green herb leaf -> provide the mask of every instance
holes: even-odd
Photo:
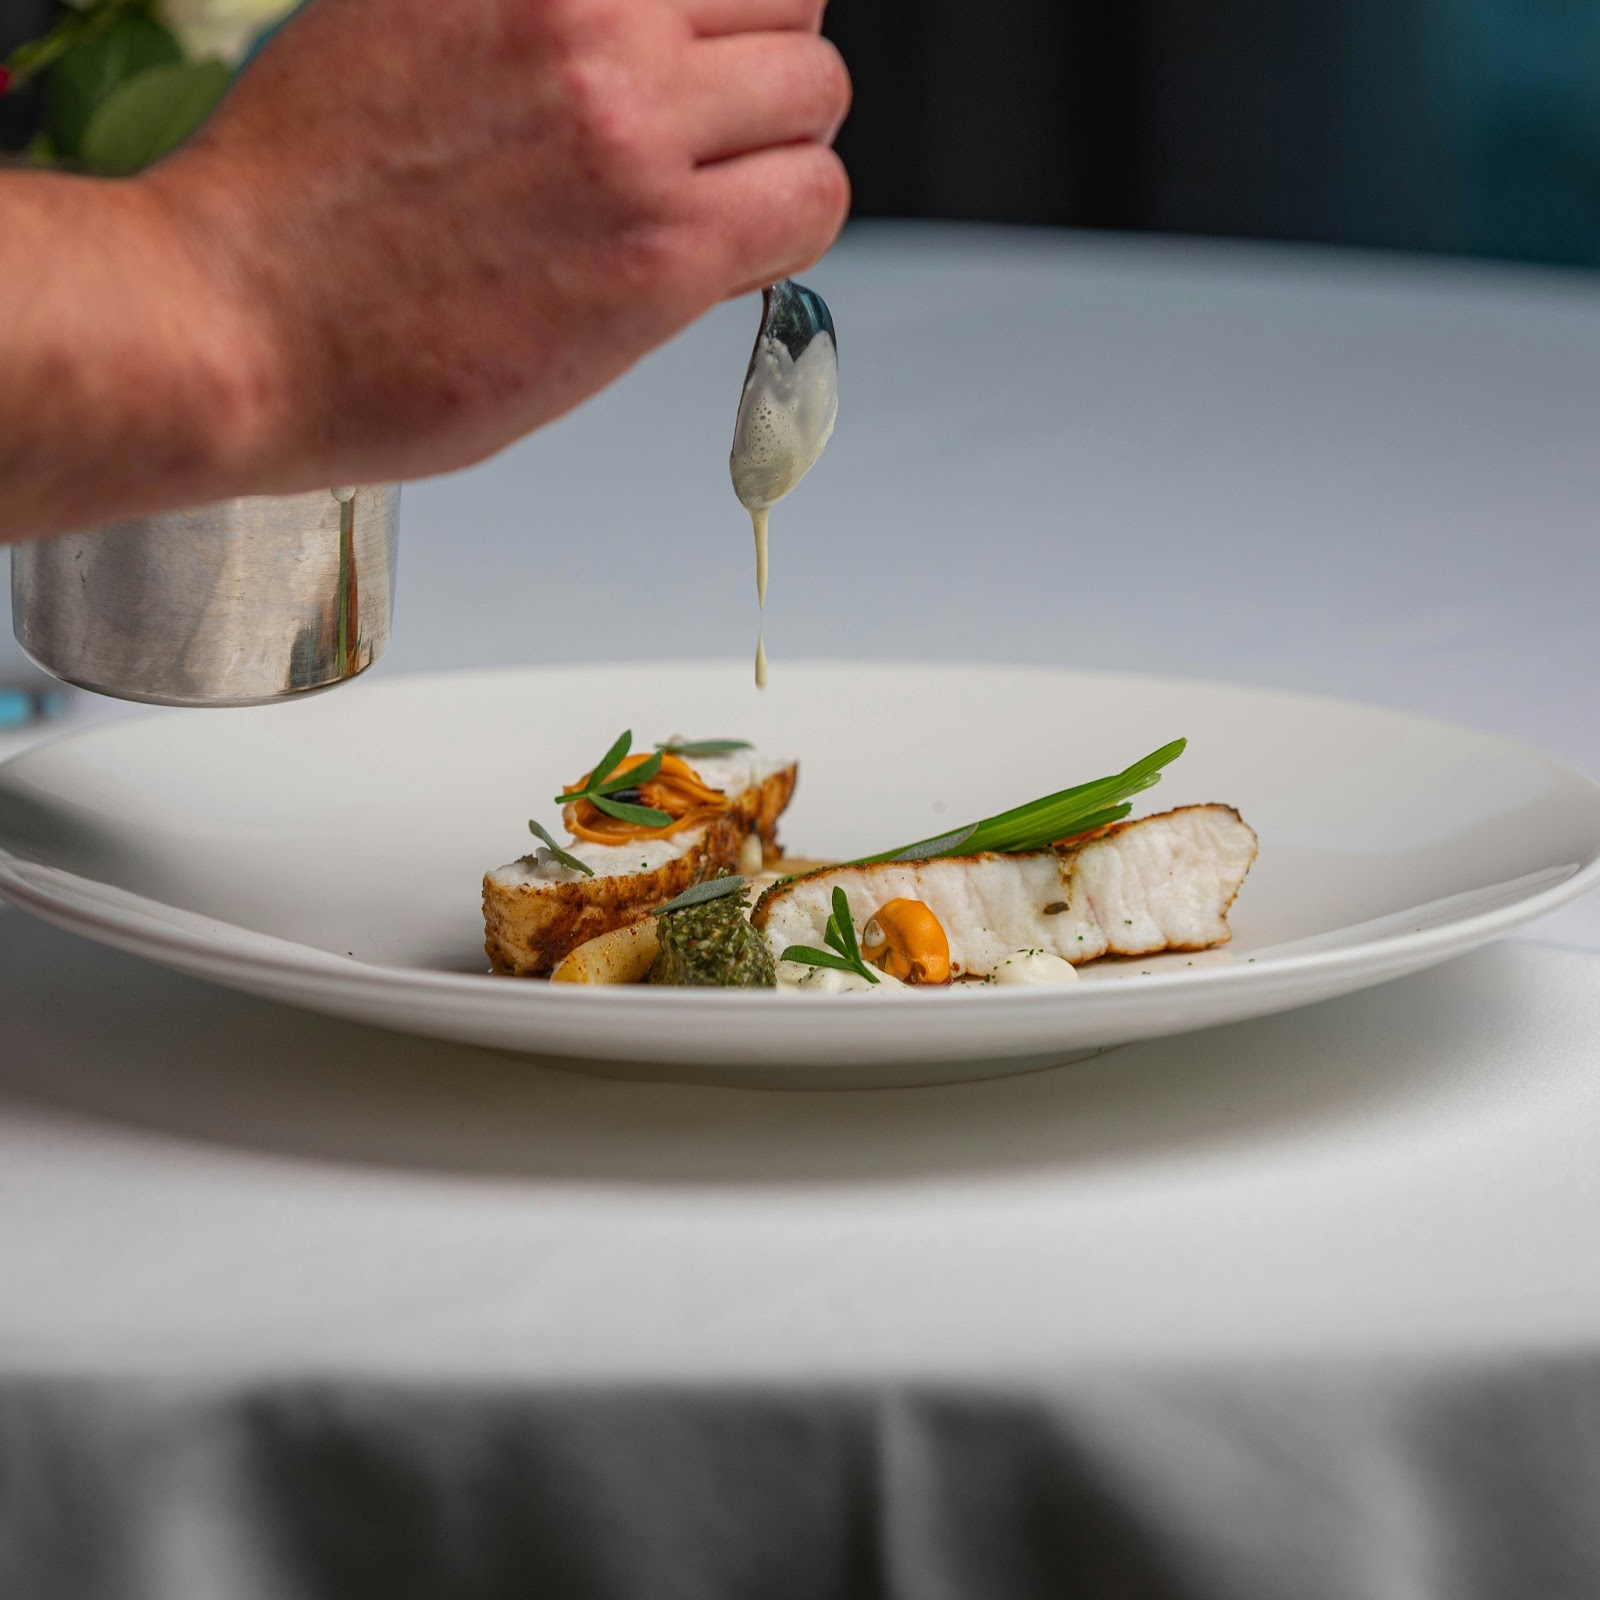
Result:
[[[861,956],[847,899],[842,887],[834,887],[832,899],[832,910],[823,936],[833,953],[806,946],[791,946],[785,950],[781,959],[798,961],[803,964],[854,973],[874,985],[878,984],[879,976]]]
[[[555,798],[556,803],[564,805],[585,798],[592,799],[597,792],[606,792],[608,788],[625,788],[633,785],[634,779],[632,773],[621,776],[627,780],[611,784],[612,775],[617,767],[631,750],[632,730],[625,730],[596,764],[580,786],[558,794]]]
[[[612,777],[601,784],[591,786],[591,793],[610,794],[626,789],[639,787],[655,778],[660,772],[663,756],[658,752],[634,767]]]
[[[144,169],[183,141],[203,122],[233,82],[230,70],[223,63],[212,60],[151,67],[121,82],[94,113],[83,134],[78,155],[84,166],[105,176],[125,176]]]
[[[842,887],[835,886],[832,895],[833,914],[831,920],[839,935],[847,957],[857,962],[862,960],[856,938],[853,920],[846,895]]]
[[[615,769],[631,750],[632,731],[625,729],[592,770],[587,781],[586,787],[590,792],[597,788],[607,780]]]
[[[979,824],[972,824],[913,846],[893,858],[900,862],[915,862],[953,853],[977,831]]]
[[[846,864],[861,865],[993,852],[1009,853],[1042,850],[1057,842],[1122,819],[1131,813],[1130,798],[1159,782],[1162,769],[1183,754],[1187,741],[1179,738],[1120,773],[1047,796],[948,833]]]
[[[684,759],[721,757],[754,747],[748,741],[728,739],[707,740],[657,745],[657,749],[666,754],[674,755]]]
[[[45,124],[60,155],[77,157],[92,117],[122,83],[151,68],[182,63],[181,44],[171,32],[149,16],[131,15],[120,18],[100,33],[67,48],[50,72],[46,81]]]
[[[707,880],[692,886],[673,899],[655,910],[652,914],[658,916],[686,909],[731,895],[745,892],[745,879],[737,874]]]
[[[797,945],[786,947],[779,959],[815,967],[860,974],[860,969],[849,961],[835,954],[811,947]]]
[[[566,867],[576,870],[586,876],[591,877],[596,876],[593,869],[561,847],[547,830],[531,818],[528,825],[531,832],[540,839],[549,850],[553,858]]]
[[[657,828],[670,825],[674,819],[667,813],[654,808],[618,801],[598,792],[591,792],[586,796],[598,810],[618,820],[641,826]]]
[[[564,805],[586,799],[604,814],[635,825],[657,828],[669,826],[674,819],[665,811],[610,798],[616,794],[637,788],[659,774],[663,758],[659,752],[647,758],[625,773],[613,775],[631,749],[631,730],[625,730],[596,765],[582,787],[561,793],[555,797],[556,803]]]

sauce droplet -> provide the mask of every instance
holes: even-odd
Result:
[[[764,506],[750,511],[755,539],[756,557],[756,576],[759,604],[764,608],[768,584],[768,546],[769,508]]]
[[[759,607],[764,614],[768,575],[768,552],[769,507],[751,508],[751,516],[756,548],[756,573]],[[755,684],[762,690],[767,686],[767,662],[764,644],[764,629],[758,632],[758,644],[755,665]]]

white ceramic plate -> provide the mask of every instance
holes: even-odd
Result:
[[[960,1079],[1027,1069],[1110,1045],[1279,1011],[1402,975],[1470,949],[1576,896],[1600,875],[1600,788],[1538,753],[1469,730],[1357,705],[1190,681],[954,664],[777,664],[768,694],[754,693],[744,664],[581,666],[379,680],[299,704],[230,712],[169,713],[103,727],[29,752],[0,768],[0,895],[68,929],[209,980],[323,1012],[435,1036],[552,1056],[627,1075],[753,1083],[872,1084]],[[1214,800],[1235,803],[1260,834],[1261,853],[1233,912],[1234,942],[1224,950],[1098,965],[1068,989],[957,991],[872,997],[561,986],[487,976],[478,903],[481,872],[531,848],[525,819],[558,820],[551,798],[626,726],[639,738],[740,736],[801,760],[802,781],[782,834],[793,852],[847,857],[941,830],[1039,794],[1112,771],[1181,734],[1191,747],[1139,810]]]

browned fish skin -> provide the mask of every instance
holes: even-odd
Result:
[[[731,809],[707,825],[702,841],[684,855],[652,871],[622,876],[599,876],[571,882],[500,884],[487,874],[482,885],[487,955],[496,974],[546,977],[570,951],[587,940],[631,922],[695,884],[737,864],[741,845],[751,831],[759,833],[767,859],[777,856],[777,824],[797,785],[797,766],[790,766],[737,796]]]

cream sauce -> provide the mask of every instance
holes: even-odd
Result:
[[[991,979],[994,984],[1005,986],[1024,986],[1077,983],[1080,976],[1076,968],[1060,956],[1044,949],[1021,949],[1003,960],[994,968]]]
[[[768,583],[768,557],[769,507],[760,507],[750,511],[754,534],[756,554],[756,576],[759,605],[764,609]]]
[[[750,510],[756,549],[756,568],[759,611],[764,615],[768,578],[768,551],[769,507]],[[764,639],[764,625],[758,623],[758,642],[755,659],[755,682],[757,687],[763,689],[767,686],[768,670]]]
[[[820,332],[795,361],[782,341],[765,336],[759,340],[741,401],[729,467],[737,497],[751,516],[756,548],[756,571],[759,607],[764,611],[768,584],[769,508],[790,492],[817,461],[833,432],[837,415],[837,360],[831,336]],[[768,681],[764,635],[758,637],[754,681],[763,689]]]
[[[814,993],[841,994],[882,994],[905,989],[906,985],[886,973],[878,973],[878,981],[874,983],[856,973],[829,968],[802,967],[798,962],[779,962],[777,987],[781,990],[796,990]]]

